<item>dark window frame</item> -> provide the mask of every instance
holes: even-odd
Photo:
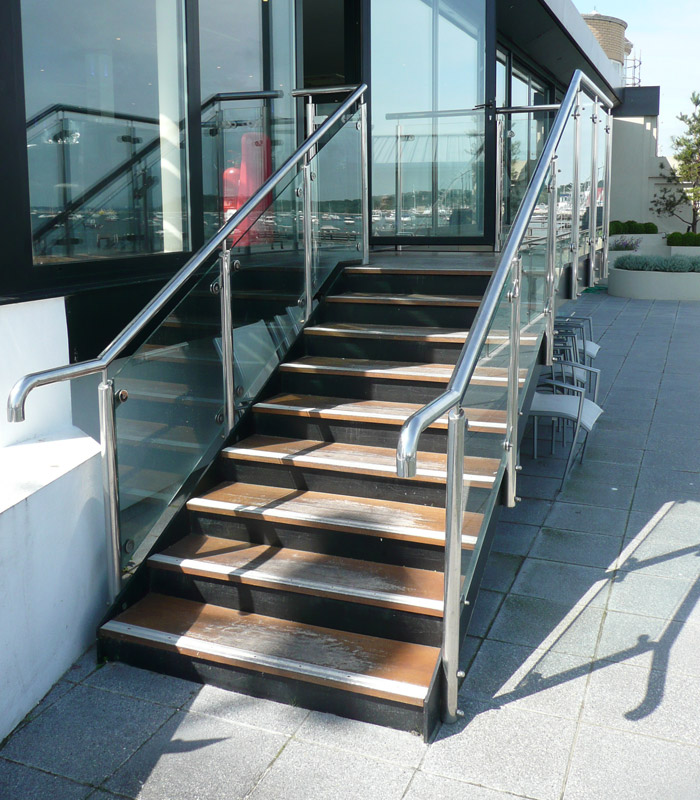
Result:
[[[30,300],[61,296],[98,288],[167,278],[173,275],[204,242],[202,203],[202,154],[200,130],[200,113],[199,0],[184,0],[184,23],[186,70],[188,174],[188,194],[191,249],[179,252],[146,254],[110,259],[70,261],[39,265],[33,263],[28,164],[26,145],[26,122],[21,17],[21,0],[4,0],[0,5],[0,106],[3,110],[3,124],[0,128],[0,185],[4,186],[0,198],[0,233],[3,243],[3,253],[0,257],[0,305]]]

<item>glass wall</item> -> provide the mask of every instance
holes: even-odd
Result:
[[[484,173],[485,111],[483,107],[485,90],[485,0],[373,0],[371,19],[372,88],[372,231],[374,236],[395,237],[479,237],[484,235]]]
[[[295,110],[291,91],[294,87],[294,0],[279,0],[263,2],[259,0],[199,0],[202,114],[202,145],[205,237],[209,238],[255,191],[296,148]],[[259,98],[231,98],[231,94],[241,92],[272,92],[275,97]]]
[[[184,51],[184,13],[182,0],[102,0],[97,8],[93,0],[21,0],[30,193],[34,263],[39,264],[185,250],[189,248],[189,217]]]

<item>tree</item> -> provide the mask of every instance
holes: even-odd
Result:
[[[693,233],[697,233],[700,219],[700,93],[694,92],[691,96],[693,111],[689,114],[679,114],[678,119],[685,124],[686,130],[681,136],[672,138],[672,145],[677,166],[670,168],[670,172],[666,173],[661,163],[661,175],[665,178],[666,184],[651,200],[650,210],[660,216],[676,217],[687,225]]]

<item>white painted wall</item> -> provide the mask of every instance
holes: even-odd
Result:
[[[8,423],[5,411],[8,392],[15,380],[24,374],[68,363],[68,343],[64,302],[61,298],[0,307],[0,739],[6,736],[95,638],[95,627],[106,608],[107,594],[105,540],[99,443],[72,426],[69,384],[38,388],[29,396],[24,423]]]
[[[9,392],[15,381],[24,375],[68,363],[69,357],[65,307],[63,297],[44,300],[0,306],[0,447],[23,441],[67,427],[71,425],[70,389],[67,383],[39,388],[29,396],[26,407],[26,421],[22,423],[8,423],[5,408]]]
[[[666,182],[660,177],[662,163],[668,174],[669,164],[667,157],[658,155],[658,117],[640,117],[636,118],[615,118],[613,125],[613,163],[611,197],[611,220],[646,222],[655,222],[661,232],[686,231],[686,226],[677,218],[659,217],[649,210],[651,199]]]
[[[12,480],[17,490],[16,501],[0,511],[0,740],[15,727],[95,638],[96,625],[106,609],[107,596],[105,535],[101,489],[101,462],[98,443],[74,428],[54,438],[6,447],[0,453],[0,482]]]

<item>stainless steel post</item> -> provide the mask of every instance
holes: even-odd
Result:
[[[504,447],[507,453],[506,478],[506,507],[514,507],[518,499],[516,495],[517,481],[519,403],[519,358],[520,336],[520,297],[522,266],[522,258],[518,255],[512,262],[511,266],[512,278],[512,287],[508,294],[508,299],[511,305],[510,344],[510,354],[508,380],[507,432]]]
[[[364,96],[360,103],[360,133],[361,181],[362,245],[362,264],[368,264],[369,262],[370,212],[368,170],[368,146],[367,105]]]
[[[496,132],[496,163],[495,212],[495,233],[494,248],[495,252],[501,252],[501,244],[503,209],[503,198],[504,138],[504,117],[501,115],[497,115]]]
[[[396,137],[396,145],[397,149],[396,160],[395,185],[396,200],[395,219],[395,234],[400,236],[402,223],[401,219],[403,211],[402,184],[402,155],[403,137],[401,124],[397,122]]]
[[[597,189],[598,185],[597,172],[598,139],[597,128],[599,121],[599,105],[598,98],[594,98],[593,111],[591,116],[592,126],[591,165],[591,180],[589,196],[589,266],[587,280],[587,285],[592,287],[595,283],[595,276],[597,244]]]
[[[235,423],[235,370],[232,309],[231,274],[231,254],[224,241],[220,257],[220,313],[222,332],[222,360],[224,395],[225,419],[225,429],[226,433],[231,431]]]
[[[579,90],[573,115],[574,119],[574,132],[573,155],[574,159],[572,187],[572,242],[571,246],[572,256],[572,268],[571,299],[575,299],[578,295],[579,242],[580,218],[580,188],[579,184],[580,130],[580,90]]]
[[[603,227],[603,250],[602,277],[607,279],[608,275],[609,230],[610,222],[611,186],[612,173],[613,119],[611,110],[607,109],[606,130],[606,155],[605,178],[605,197]]]
[[[114,381],[108,379],[104,370],[98,389],[103,490],[107,559],[108,605],[114,600],[121,588],[121,554],[118,475],[116,448]]]
[[[545,289],[546,343],[545,364],[550,367],[553,362],[555,303],[556,275],[556,248],[558,228],[557,177],[557,155],[551,158],[550,175],[548,187],[549,196],[548,209],[547,254],[547,268]]]
[[[442,713],[442,722],[453,723],[457,720],[458,669],[460,638],[462,531],[464,508],[464,454],[465,416],[462,407],[453,407],[448,414],[445,556],[443,630],[442,645],[442,663],[445,685]]]

